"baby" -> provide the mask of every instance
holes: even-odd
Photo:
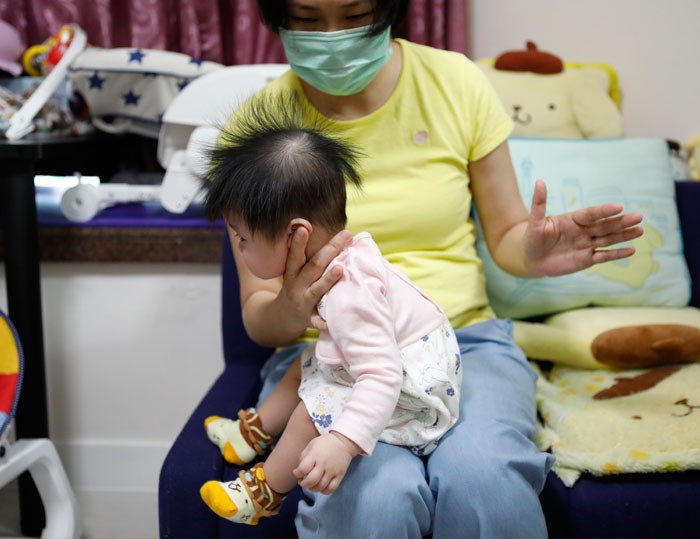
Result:
[[[460,354],[454,333],[442,309],[416,287],[402,272],[386,261],[369,233],[360,231],[325,271],[341,264],[343,276],[322,299],[316,309],[328,328],[321,331],[316,345],[307,347],[267,399],[258,407],[239,411],[237,420],[214,416],[205,421],[206,432],[228,462],[242,466],[269,452],[267,460],[241,472],[235,482],[208,481],[201,489],[201,497],[214,512],[231,521],[255,525],[262,516],[276,515],[286,494],[296,485],[329,495],[338,487],[354,456],[371,454],[377,441],[405,446],[418,455],[429,454],[458,419],[461,379]],[[359,189],[360,179],[356,166],[359,156],[351,146],[330,134],[330,129],[309,125],[295,98],[269,97],[251,98],[236,117],[238,123],[223,130],[216,148],[211,153],[211,165],[207,175],[206,215],[211,218],[224,217],[241,270],[241,262],[254,277],[281,281],[293,235],[300,226],[308,230],[307,260],[346,225],[346,182]]]

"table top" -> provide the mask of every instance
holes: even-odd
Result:
[[[0,138],[0,158],[11,158],[37,160],[48,156],[55,155],[60,152],[66,151],[66,146],[71,146],[93,142],[97,139],[97,133],[90,133],[78,135],[62,134],[56,134],[49,132],[35,132],[17,140],[8,140],[4,138]]]

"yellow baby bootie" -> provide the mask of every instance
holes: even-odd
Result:
[[[256,525],[261,517],[271,516],[277,514],[285,496],[272,490],[267,484],[261,463],[248,470],[241,471],[238,478],[230,482],[209,481],[200,488],[200,495],[209,508],[219,516],[233,522],[251,525]]]
[[[205,428],[209,439],[219,447],[226,461],[230,463],[242,466],[254,460],[257,456],[265,454],[269,449],[274,438],[265,431],[255,408],[238,411],[239,420],[234,420],[217,416],[210,416],[205,421]]]

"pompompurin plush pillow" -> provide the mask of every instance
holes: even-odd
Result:
[[[506,51],[494,60],[480,60],[478,64],[486,74],[515,124],[513,137],[553,138],[614,138],[624,136],[623,121],[619,105],[619,92],[616,75],[613,69],[605,64],[563,62],[558,56],[538,49],[535,43],[528,41],[525,50]]]

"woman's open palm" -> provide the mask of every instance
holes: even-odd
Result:
[[[554,276],[567,274],[585,269],[595,264],[630,257],[635,251],[633,247],[608,248],[614,245],[635,239],[643,234],[643,229],[640,225],[643,216],[638,213],[622,214],[623,208],[620,204],[612,203],[589,207],[556,216],[546,216],[546,186],[542,180],[538,180],[535,185],[529,221],[525,237],[525,253],[528,258],[529,264],[536,272],[544,276]]]

